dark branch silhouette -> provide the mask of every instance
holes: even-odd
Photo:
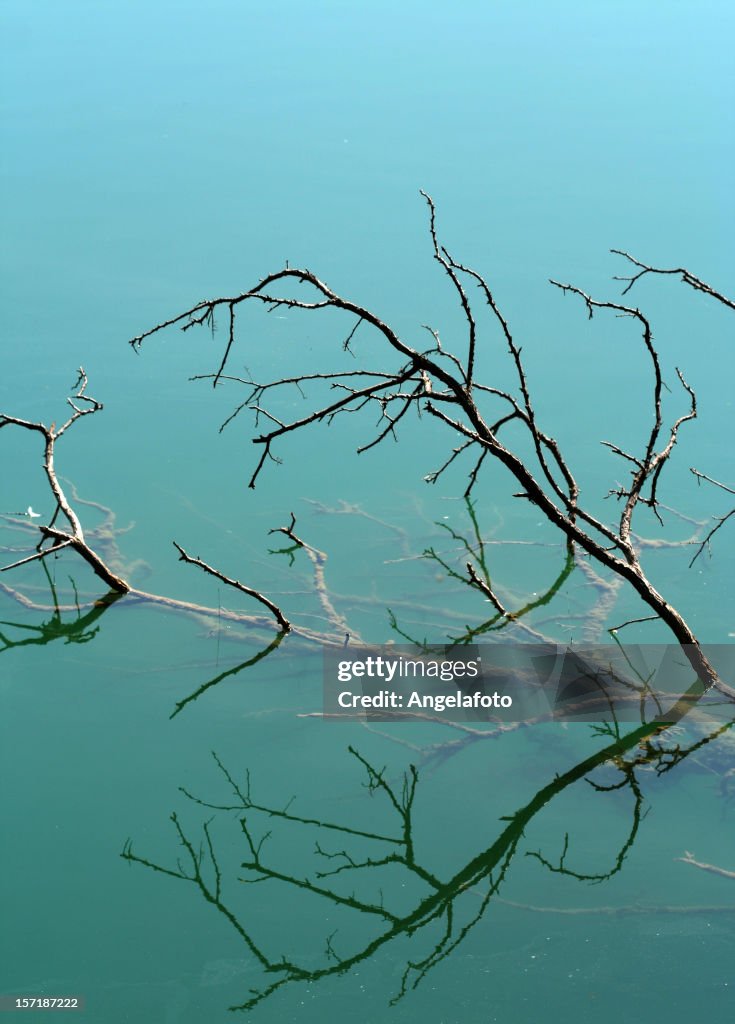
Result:
[[[373,329],[384,342],[379,364],[374,369],[292,375],[265,383],[241,380],[252,390],[226,422],[247,408],[254,414],[256,433],[252,442],[262,450],[248,483],[251,488],[285,436],[320,422],[330,423],[341,414],[378,406],[379,431],[357,450],[364,453],[395,433],[401,421],[410,410],[428,413],[448,426],[454,445],[449,456],[424,479],[433,482],[467,452],[474,454],[466,493],[470,492],[487,457],[504,464],[520,487],[515,497],[532,502],[564,536],[571,550],[580,551],[628,584],[685,648],[692,665],[707,686],[717,685],[729,692],[702,651],[692,628],[646,575],[633,534],[634,513],[643,505],[661,519],[658,494],[664,469],[676,445],[680,429],[697,416],[696,396],[681,370],[676,369],[684,401],[679,415],[665,427],[662,406],[663,373],[650,322],[638,308],[595,299],[574,285],[551,282],[564,292],[580,296],[591,318],[595,311],[608,310],[632,323],[639,332],[651,366],[650,399],[651,429],[641,451],[626,451],[611,440],[602,442],[629,468],[630,480],[609,491],[622,505],[617,523],[605,523],[580,502],[580,489],[568,460],[553,437],[542,429],[535,408],[521,351],[485,277],[454,259],[438,238],[435,206],[430,196],[422,192],[429,211],[429,231],[434,255],[458,300],[468,333],[463,356],[445,350],[436,331],[428,329],[433,345],[420,349],[400,336],[374,312],[341,295],[308,269],[287,267],[268,275],[242,294],[206,300],[148,329],[130,341],[137,352],[145,340],[173,324],[184,330],[205,324],[213,328],[218,314],[224,312],[228,325],[227,341],[220,364],[211,378],[214,387],[229,377],[225,372],[236,342],[234,326],[235,310],[248,303],[264,304],[269,311],[282,308],[305,311],[334,310],[355,319],[346,344],[352,340],[357,326]],[[500,329],[517,381],[513,392],[478,382],[475,375],[478,323],[467,286],[474,287]],[[307,385],[327,388],[328,397],[309,403],[304,415],[284,421],[266,408],[263,400],[282,389],[296,387],[304,393]],[[534,453],[534,465],[503,437],[508,423],[523,429]],[[507,613],[495,590],[471,567],[469,581],[503,614]],[[676,270],[687,283],[731,307],[733,303],[687,272]],[[669,273],[639,263],[625,254],[639,269],[626,291],[645,273]],[[308,286],[312,297],[293,295],[292,287]],[[397,362],[393,370],[385,369],[389,356]]]
[[[735,302],[713,288],[683,267],[668,269],[658,268],[643,263],[623,250],[613,248],[611,252],[622,256],[639,269],[637,273],[627,276],[615,276],[615,280],[627,282],[622,294],[629,292],[636,282],[647,274],[658,275],[672,275],[679,276],[681,281],[695,290],[708,295],[727,307],[735,311]]]
[[[716,525],[710,530],[700,544],[695,554],[689,564],[690,568],[705,549],[710,550],[710,543],[712,538],[719,530],[735,513],[735,507],[723,516],[719,517],[715,517],[716,521]],[[698,482],[705,481],[730,494],[735,494],[735,489],[691,467],[690,472],[696,477]]]

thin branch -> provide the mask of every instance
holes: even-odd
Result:
[[[735,302],[719,292],[684,268],[663,269],[647,265],[638,260],[625,251],[618,249],[610,249],[612,253],[622,256],[641,270],[632,276],[616,276],[612,279],[627,283],[621,294],[626,294],[638,280],[647,274],[664,275],[679,275],[682,281],[694,289],[710,296],[731,309],[735,310]]]
[[[663,424],[661,398],[664,385],[660,360],[649,319],[638,309],[618,303],[596,301],[575,286],[553,282],[559,289],[582,296],[589,314],[601,308],[635,320],[641,326],[643,343],[652,365],[652,426],[641,455],[612,447],[632,464],[633,471],[631,484],[615,491],[624,504],[615,530],[580,505],[577,483],[556,441],[538,425],[520,350],[486,280],[477,272],[453,259],[438,237],[435,206],[429,194],[421,192],[429,210],[429,234],[434,255],[458,297],[469,335],[465,359],[444,351],[437,331],[430,331],[436,347],[424,352],[415,348],[372,311],[338,294],[309,269],[286,267],[264,277],[252,288],[242,294],[203,301],[176,317],[166,319],[131,341],[136,350],[144,339],[175,323],[185,329],[211,323],[221,307],[231,312],[242,303],[256,301],[273,308],[310,311],[331,309],[350,316],[353,331],[357,322],[377,332],[387,354],[402,356],[403,368],[387,378],[374,375],[370,383],[356,389],[332,377],[329,383],[345,392],[337,401],[314,408],[305,416],[277,425],[252,439],[263,448],[249,484],[253,487],[267,460],[277,461],[272,446],[284,435],[322,421],[331,422],[337,414],[357,412],[376,401],[388,426],[382,426],[379,439],[385,439],[412,404],[427,395],[426,410],[459,436],[462,450],[476,444],[481,450],[467,487],[470,492],[488,455],[502,464],[520,485],[516,494],[536,506],[551,524],[563,533],[569,546],[576,546],[633,588],[638,597],[669,627],[704,683],[723,685],[684,618],[656,589],[643,571],[633,539],[631,524],[635,509],[642,503],[658,514],[657,487],[662,469],[671,454],[681,425],[696,415],[695,394],[679,371],[679,379],[690,399],[690,409],[676,420],[663,445],[658,444]],[[520,398],[475,384],[478,328],[464,279],[475,282],[500,327],[517,376]],[[526,427],[541,471],[540,480],[532,473],[523,449],[517,451],[500,441],[497,431],[515,419]],[[476,394],[510,403],[511,414],[487,420],[475,402]],[[235,349],[232,331],[214,380],[223,380]],[[313,302],[278,291],[304,285],[315,291]],[[245,403],[266,414],[257,387]],[[398,415],[386,412],[393,400],[400,402]],[[424,390],[403,395],[403,384]],[[380,362],[378,373],[385,373],[385,361]]]
[[[222,582],[257,600],[271,611],[284,632],[288,632],[292,629],[291,624],[277,605],[268,598],[237,580],[228,577],[199,558],[190,556],[176,541],[171,542],[179,553],[181,560],[199,567],[204,571],[218,579]]]
[[[85,538],[79,518],[71,506],[57,477],[54,462],[56,441],[79,419],[99,411],[103,408],[102,404],[86,395],[87,375],[81,367],[74,385],[75,395],[67,401],[73,411],[68,420],[56,431],[55,423],[48,427],[40,422],[27,421],[7,414],[0,414],[0,428],[13,425],[41,434],[45,442],[43,467],[50,487],[56,502],[55,510],[49,524],[37,526],[42,538],[39,547],[47,540],[53,540],[52,549],[57,550],[62,547],[71,547],[87,562],[98,577],[115,592],[126,593],[131,589],[128,583],[110,568],[100,556],[90,547]],[[72,529],[68,531],[58,529],[53,525],[60,510]],[[77,403],[88,403],[87,407],[81,407]]]
[[[55,554],[72,543],[69,539],[22,559],[5,566],[0,567],[0,572],[4,572],[36,560],[42,559],[51,554]]]
[[[704,480],[729,493],[735,496],[735,489],[691,467],[690,472],[700,480]]]
[[[735,513],[735,507],[722,517],[716,517],[717,523],[707,534],[698,547],[697,551],[690,561],[688,568],[692,567],[705,548],[709,549],[711,539],[718,531]]]
[[[735,507],[722,517],[716,517],[716,524],[707,534],[700,544],[695,554],[689,563],[690,569],[706,547],[709,551],[710,546],[710,542],[715,533],[735,514]],[[690,471],[697,479],[698,483],[703,480],[730,494],[735,495],[735,489],[703,473],[690,466]]]

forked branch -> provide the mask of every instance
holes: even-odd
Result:
[[[37,526],[40,536],[36,554],[2,567],[1,571],[6,571],[36,559],[42,559],[66,547],[70,547],[86,561],[95,573],[110,589],[119,593],[126,593],[131,589],[128,583],[112,570],[86,542],[80,520],[69,502],[57,476],[54,463],[56,441],[80,418],[100,411],[103,407],[101,403],[86,394],[88,381],[84,368],[79,368],[73,396],[66,398],[73,414],[57,429],[54,422],[49,428],[41,422],[29,421],[6,414],[0,414],[0,427],[15,426],[40,434],[44,440],[44,457],[43,468],[56,503],[54,511],[48,523]],[[66,520],[69,528],[64,529],[54,526],[60,512]],[[49,547],[43,547],[49,541]]]
[[[635,284],[639,280],[647,274],[660,275],[670,275],[679,276],[681,281],[695,290],[708,295],[727,307],[735,311],[735,302],[716,290],[711,286],[697,277],[686,269],[681,267],[665,269],[648,265],[638,260],[624,250],[616,249],[610,249],[612,253],[622,256],[639,269],[637,273],[627,276],[617,276],[613,279],[627,283],[622,294],[626,294]]]
[[[263,449],[248,483],[253,488],[268,459],[276,459],[275,447],[287,434],[371,407],[378,410],[378,433],[357,448],[363,452],[396,435],[410,412],[427,412],[447,426],[454,445],[438,469],[424,477],[431,483],[468,452],[472,459],[467,494],[489,457],[503,464],[519,487],[514,496],[531,502],[564,535],[571,550],[577,548],[631,587],[685,648],[695,671],[707,685],[720,684],[717,675],[698,645],[695,634],[680,613],[659,593],[645,574],[634,539],[633,518],[640,505],[650,509],[660,518],[658,494],[663,469],[673,453],[681,427],[696,417],[696,396],[681,370],[676,371],[688,405],[665,431],[662,403],[664,376],[650,321],[638,308],[595,299],[572,284],[552,283],[583,298],[590,317],[596,309],[608,309],[638,324],[651,369],[651,428],[640,452],[628,452],[611,440],[606,444],[631,467],[631,481],[610,491],[623,502],[619,520],[614,524],[603,521],[580,501],[580,489],[571,466],[554,437],[540,426],[520,345],[484,276],[454,259],[438,237],[434,200],[422,191],[429,213],[429,232],[434,255],[457,298],[468,333],[463,352],[449,352],[441,343],[438,332],[429,328],[432,345],[424,349],[406,340],[371,310],[339,294],[310,270],[288,266],[264,277],[246,292],[201,302],[139,334],[130,343],[138,351],[144,340],[175,324],[186,330],[200,324],[212,325],[220,311],[228,317],[229,331],[223,355],[212,383],[234,378],[225,372],[237,342],[234,333],[234,310],[249,302],[307,313],[330,310],[348,315],[351,327],[348,346],[353,342],[356,326],[361,325],[360,340],[371,329],[383,343],[374,365],[346,375],[339,369],[285,376],[265,383],[244,382],[251,391],[233,415],[249,408],[255,417],[254,443]],[[516,386],[505,391],[475,379],[480,330],[466,283],[475,285],[498,325],[515,373]],[[283,421],[263,401],[296,385],[308,403],[306,414]],[[679,271],[687,283],[731,306],[729,300],[686,272]],[[522,428],[527,440],[517,446],[510,441],[509,423]],[[305,385],[326,388],[327,397],[310,399]],[[640,268],[635,278],[659,271],[628,258]],[[313,297],[294,293],[306,285]],[[394,370],[387,370],[388,359],[397,361]],[[527,456],[529,440],[533,457]]]

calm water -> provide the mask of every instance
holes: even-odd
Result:
[[[417,342],[426,323],[460,351],[464,328],[429,250],[421,187],[437,199],[440,233],[454,256],[485,271],[521,344],[543,426],[561,442],[597,514],[612,514],[604,496],[626,470],[598,441],[639,448],[650,422],[647,364],[630,324],[596,316],[548,286],[548,277],[570,280],[603,299],[619,295],[612,245],[664,266],[681,265],[732,294],[732,6],[724,3],[508,5],[345,4],[174,4],[6,3],[2,8],[3,346],[0,412],[57,423],[80,364],[105,411],[76,425],[57,451],[57,470],[98,507],[78,505],[86,528],[121,528],[114,554],[137,587],[221,609],[248,607],[222,585],[178,561],[172,540],[274,598],[296,622],[327,629],[303,552],[290,565],[267,532],[297,514],[297,533],[328,555],[328,590],[351,630],[376,643],[393,639],[388,608],[405,632],[440,643],[488,614],[439,564],[418,557],[430,545],[459,568],[459,535],[471,536],[461,467],[432,488],[423,482],[456,443],[431,422],[407,422],[400,442],[354,457],[375,426],[372,413],[292,438],[250,492],[254,453],[247,417],[216,433],[242,392],[186,380],[217,366],[223,334],[167,332],[133,355],[125,340],[204,297],[238,292],[285,262],[304,265]],[[303,817],[385,837],[401,827],[385,792],[370,795],[352,744],[398,794],[410,763],[419,769],[412,827],[417,863],[446,883],[505,835],[513,856],[453,895],[453,938],[475,922],[452,952],[443,918],[398,936],[342,974],[284,986],[243,1018],[255,1021],[503,1022],[640,1020],[654,1012],[672,1022],[729,1019],[733,1009],[734,881],[680,862],[688,850],[701,862],[735,871],[732,731],[726,731],[662,774],[644,765],[633,787],[601,792],[566,775],[609,743],[585,725],[541,726],[453,747],[461,732],[427,723],[376,730],[322,721],[320,651],[291,639],[248,668],[268,637],[123,601],[89,619],[28,609],[0,593],[3,841],[0,994],[83,994],[87,1021],[217,1022],[271,980],[234,927],[194,886],[121,859],[123,849],[173,871],[187,863],[172,811],[213,886],[204,822],[222,875],[222,900],[273,963],[284,957],[312,974],[370,944],[385,922],[290,883],[241,884],[248,847],[236,814],[192,803],[233,805],[233,794],[211,751],[261,806]],[[667,383],[666,422],[684,411],[673,368],[680,365],[701,403],[664,478],[666,504],[694,520],[729,511],[725,494],[693,484],[689,465],[732,484],[732,316],[670,279],[641,281],[633,298],[651,315]],[[317,878],[346,861],[314,852],[383,859],[390,848],[368,838],[253,812],[246,816],[273,870],[404,916],[426,892],[425,883],[392,864]],[[476,489],[477,517],[496,583],[513,608],[540,601],[565,567],[557,536],[511,494],[517,487],[492,466]],[[232,370],[264,381],[306,367],[352,368],[340,345],[352,323],[252,311],[244,316]],[[657,548],[645,556],[652,579],[709,643],[732,640],[733,533],[725,527],[691,570],[691,548]],[[36,438],[8,427],[0,435],[0,512],[52,511]],[[558,640],[581,640],[596,598],[578,569],[526,621]],[[98,584],[74,559],[59,556],[47,569],[64,603],[100,596]],[[481,377],[502,388],[510,379],[496,332],[483,321]],[[49,581],[37,564],[2,576],[40,604],[50,601]],[[405,967],[443,951],[416,989],[395,1003]],[[664,533],[642,516],[641,534],[686,540],[692,524],[669,512]],[[646,613],[623,591],[607,615],[607,626]],[[355,337],[357,358],[382,366],[377,341],[366,331]],[[548,791],[511,844],[505,820]],[[669,638],[650,623],[628,631],[627,639],[656,642]],[[589,775],[601,787],[621,781],[609,763]],[[17,548],[25,539],[3,519],[0,545]],[[685,750],[704,737],[687,729],[669,741]],[[297,392],[280,405],[285,416],[303,414]],[[490,876],[500,889],[485,908]]]

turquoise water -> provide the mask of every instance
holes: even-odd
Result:
[[[269,11],[252,4],[3,4],[1,412],[59,423],[79,365],[105,410],[75,426],[57,448],[58,473],[115,515],[117,558],[139,588],[224,610],[253,607],[176,556],[172,541],[274,598],[297,624],[327,630],[304,553],[291,566],[267,531],[297,516],[297,533],[326,554],[328,591],[351,631],[377,643],[393,639],[388,608],[406,633],[439,642],[483,621],[488,608],[421,553],[430,546],[459,568],[459,542],[444,528],[472,537],[460,465],[432,488],[423,482],[457,442],[427,418],[406,422],[399,441],[355,457],[376,426],[371,412],[290,438],[250,492],[252,422],[243,415],[220,436],[216,431],[242,393],[187,380],[218,365],[224,334],[167,332],[132,354],[126,339],[209,295],[235,294],[288,261],[308,268],[418,344],[423,323],[439,329],[445,346],[460,351],[465,332],[452,294],[431,257],[422,187],[436,198],[441,236],[454,256],[486,273],[521,345],[540,418],[564,449],[596,513],[612,514],[604,496],[625,471],[599,440],[639,447],[651,422],[647,363],[631,325],[600,314],[589,324],[582,304],[548,286],[550,276],[612,299],[623,264],[607,250],[618,246],[661,266],[683,266],[726,293],[733,293],[731,6],[723,3],[553,5],[297,4],[288,1]],[[385,793],[369,796],[350,744],[398,791],[411,763],[420,772],[412,826],[418,862],[446,882],[499,840],[511,816],[609,742],[582,725],[539,726],[450,748],[460,732],[428,723],[374,729],[322,721],[320,651],[292,637],[248,668],[271,636],[122,600],[86,620],[27,608],[0,593],[3,812],[0,994],[83,994],[87,1021],[217,1022],[270,980],[235,929],[194,887],[120,858],[124,849],[172,871],[184,855],[170,813],[198,850],[208,818],[226,904],[274,961],[284,956],[313,973],[346,956],[378,934],[374,918],[284,883],[240,884],[247,847],[236,814],[192,804],[179,787],[214,805],[233,802],[211,750],[241,784],[249,769],[254,801],[295,815],[384,836],[398,827]],[[610,873],[635,821],[632,788],[597,793],[581,779],[562,786],[529,819],[495,897],[462,942],[394,1005],[406,964],[426,958],[441,940],[443,921],[386,943],[347,972],[285,986],[245,1015],[254,1021],[499,1022],[642,1020],[655,1013],[677,1022],[732,1015],[733,879],[680,862],[689,850],[699,862],[734,871],[731,732],[723,733],[664,774],[639,767],[641,822],[619,870],[596,884],[548,869],[531,852],[558,866],[568,833],[567,869],[585,876]],[[697,521],[729,511],[728,496],[692,481],[689,465],[732,485],[732,315],[672,279],[646,279],[630,295],[651,317],[664,368],[666,422],[683,412],[673,366],[698,390],[699,420],[685,427],[664,478],[666,504]],[[513,608],[539,602],[565,568],[559,539],[498,467],[489,467],[475,491],[477,517],[499,591]],[[656,584],[708,643],[732,638],[733,531],[725,526],[691,570],[691,547],[649,549],[644,562]],[[263,380],[303,367],[353,368],[340,345],[353,323],[254,310],[243,316],[233,368]],[[314,880],[326,863],[313,849],[385,857],[375,841],[253,814],[254,833],[274,832],[264,849],[282,874]],[[36,438],[10,427],[0,432],[0,512],[53,511]],[[578,569],[526,621],[558,641],[582,640],[596,596]],[[334,878],[334,889],[405,914],[426,890],[394,865]],[[101,596],[92,574],[66,554],[46,564],[64,604]],[[479,375],[502,388],[510,379],[496,330],[484,319]],[[37,564],[1,576],[38,603],[50,603],[49,581]],[[457,932],[480,911],[488,878],[454,893]],[[668,512],[664,531],[642,515],[642,535],[686,540],[693,526]],[[607,614],[607,626],[646,613],[622,590]],[[360,360],[383,366],[377,338],[359,330],[354,347]],[[2,548],[23,546],[17,516],[2,520]],[[655,624],[628,630],[631,642],[669,639]],[[77,505],[90,537],[105,518],[102,509]],[[620,781],[609,763],[589,776],[601,786]],[[299,416],[304,401],[289,393],[280,408]],[[684,749],[703,738],[690,730],[670,739]]]

